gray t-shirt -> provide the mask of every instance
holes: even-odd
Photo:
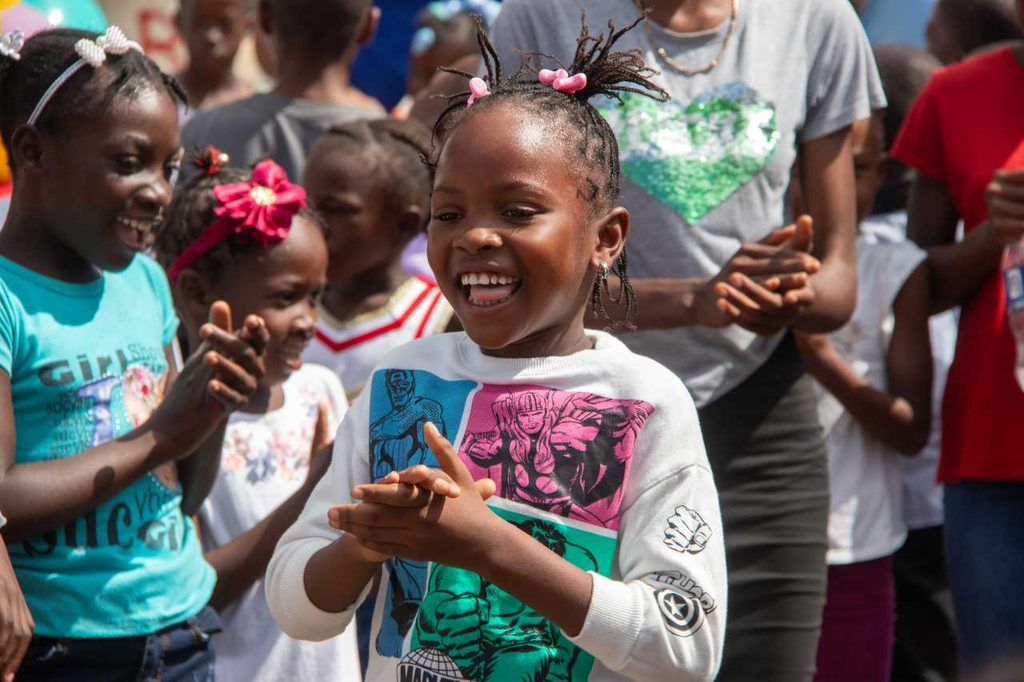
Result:
[[[318,139],[333,125],[357,120],[381,118],[384,114],[378,109],[367,107],[330,105],[273,94],[259,94],[210,110],[196,113],[187,123],[182,134],[182,142],[185,150],[202,149],[211,144],[231,156],[230,166],[246,168],[265,158],[270,158],[282,166],[293,182],[300,182],[309,151]],[[186,178],[196,172],[189,163],[183,169]]]
[[[632,277],[713,277],[743,243],[756,241],[784,223],[784,201],[799,144],[828,135],[886,105],[873,56],[856,16],[847,0],[741,0],[735,32],[718,66],[709,73],[686,77],[661,61],[655,50],[661,45],[675,62],[694,69],[706,65],[718,54],[730,22],[702,33],[676,34],[648,21],[649,36],[641,25],[623,37],[616,49],[640,49],[647,64],[662,71],[654,79],[673,96],[665,105],[638,95],[624,95],[625,106],[596,102],[617,133],[623,174],[621,203],[631,212],[633,228],[628,247]],[[733,326],[723,329],[694,327],[623,334],[622,339],[634,351],[654,358],[674,371],[686,384],[698,405],[705,405],[743,381],[766,361],[782,337],[765,338]],[[506,0],[492,30],[492,39],[507,71],[514,71],[522,61],[518,50],[543,53],[569,63],[580,31],[582,8],[592,32],[605,28],[609,19],[622,29],[639,15],[633,0]]]

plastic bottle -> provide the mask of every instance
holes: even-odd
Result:
[[[1024,240],[1006,246],[1003,253],[1002,267],[1006,296],[1006,305],[1008,322],[1015,340],[1016,350],[1016,357],[1014,369],[1014,374],[1019,386],[1024,390]]]

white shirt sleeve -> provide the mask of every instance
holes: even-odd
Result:
[[[306,565],[312,556],[341,537],[342,533],[330,527],[327,520],[327,513],[333,506],[352,503],[351,490],[354,485],[365,482],[368,465],[365,428],[360,429],[359,425],[365,425],[369,390],[353,404],[343,420],[336,437],[330,466],[312,493],[301,515],[280,539],[266,572],[265,589],[269,611],[285,633],[295,639],[322,641],[342,633],[353,618],[356,607],[369,588],[369,584],[361,597],[346,610],[336,613],[324,611],[311,602],[305,588],[304,577]]]
[[[712,681],[721,662],[727,607],[727,588],[724,543],[716,488],[707,462],[695,408],[680,383],[681,396],[675,406],[662,406],[675,412],[657,425],[653,415],[638,441],[630,478],[639,481],[639,487],[626,492],[620,524],[617,581],[592,573],[593,593],[583,629],[572,641],[596,657],[606,667],[635,680]],[[664,472],[666,459],[687,464]],[[645,468],[657,473],[653,480]]]

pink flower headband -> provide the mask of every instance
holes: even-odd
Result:
[[[554,71],[542,68],[538,73],[538,79],[541,83],[552,86],[556,91],[571,95],[585,88],[587,84],[587,77],[585,73],[578,73],[570,76],[564,68]],[[486,82],[482,78],[474,77],[469,80],[470,95],[467,101],[467,107],[471,106],[478,100],[492,94]]]
[[[174,260],[168,271],[168,279],[173,283],[184,270],[192,266],[206,253],[223,242],[233,234],[257,241],[265,247],[280,243],[288,236],[294,216],[306,205],[306,194],[303,188],[290,182],[284,170],[272,160],[265,160],[255,166],[250,182],[220,185],[214,188],[213,193],[219,204],[215,209],[216,219]]]

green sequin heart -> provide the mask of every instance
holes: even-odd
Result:
[[[659,103],[639,95],[628,93],[623,96],[623,105],[603,107],[602,111],[618,138],[622,171],[631,181],[674,210],[692,225],[726,200],[763,170],[777,147],[779,137],[774,106],[743,83],[731,83],[705,92],[684,108],[675,102]]]

